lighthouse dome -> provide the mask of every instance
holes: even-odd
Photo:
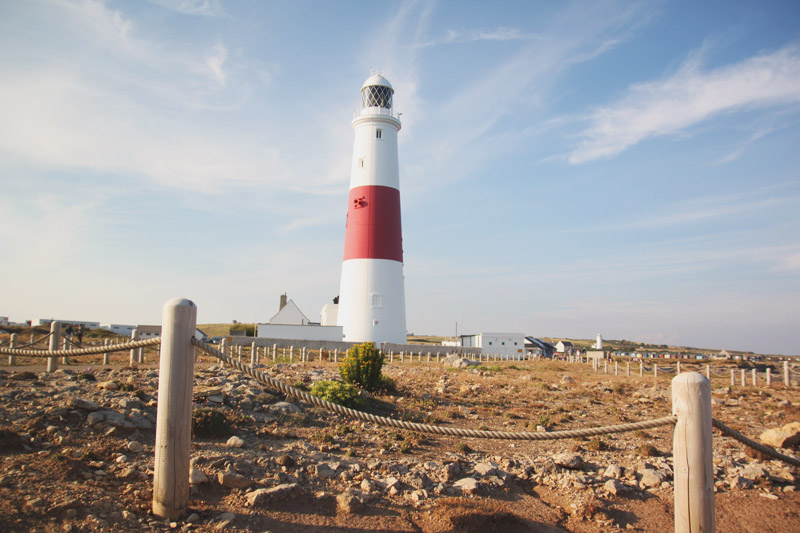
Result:
[[[392,96],[394,92],[391,84],[386,78],[379,74],[372,74],[364,83],[361,88],[362,100],[362,108],[376,107],[388,109],[392,109]]]

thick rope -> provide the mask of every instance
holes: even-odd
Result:
[[[779,460],[793,466],[800,467],[800,460],[783,454],[771,447],[750,439],[716,419],[712,417],[712,425],[718,429],[724,434],[735,439],[749,447],[758,451],[766,455]]]
[[[675,425],[677,418],[672,416],[641,422],[594,428],[548,432],[515,432],[487,431],[445,427],[402,421],[393,418],[378,416],[342,406],[316,397],[306,392],[287,385],[248,365],[243,364],[202,341],[192,338],[192,344],[214,356],[270,388],[314,405],[342,415],[376,424],[426,433],[454,436],[481,438],[525,440],[552,440],[595,436],[653,428],[665,425]]]
[[[32,350],[0,348],[0,354],[31,357],[42,357],[47,358],[51,357],[91,355],[109,353],[145,347],[160,344],[161,338],[154,338],[145,340],[126,342],[128,343],[104,345],[74,350],[57,350],[53,351],[43,350]]]
[[[20,349],[28,347],[33,346],[38,343],[49,338],[53,333],[51,332],[41,337],[30,342],[25,344],[20,345],[15,347],[15,349]]]

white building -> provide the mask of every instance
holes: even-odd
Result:
[[[317,341],[342,341],[343,337],[342,327],[334,325],[323,325],[311,323],[308,318],[292,300],[287,300],[286,295],[282,294],[280,302],[280,309],[270,320],[270,324],[258,324],[256,334],[259,338],[282,339]],[[334,304],[328,304],[326,308]]]
[[[48,319],[43,319],[39,318],[32,322],[32,326],[50,325],[54,320],[60,322],[62,325],[62,327],[70,324],[76,326],[82,326],[88,329],[98,329],[101,327],[99,322],[82,321],[74,320]]]
[[[100,328],[110,331],[116,334],[126,336],[130,336],[133,331],[136,327],[135,325],[109,324],[101,324]]]
[[[525,355],[525,339],[523,333],[503,333],[485,332],[480,334],[470,335],[463,335],[459,337],[461,347],[477,347],[481,348],[481,353],[485,355],[499,354],[514,359],[522,359]]]
[[[323,326],[336,326],[338,318],[338,304],[326,304],[323,308],[320,313],[320,324]]]

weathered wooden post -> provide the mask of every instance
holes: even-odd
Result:
[[[240,363],[241,362],[243,350],[243,347],[240,343],[237,347],[237,359]]]
[[[653,367],[654,369],[654,378],[657,378],[658,376],[658,368],[657,363],[654,363]]]
[[[227,338],[222,338],[220,341],[220,350],[223,354],[227,356]],[[221,368],[225,368],[225,362],[221,360],[219,362]]]
[[[711,377],[710,370],[710,365],[708,364],[706,364],[705,371],[706,378],[710,381]]]
[[[338,353],[339,351],[337,347],[334,351],[334,362],[338,363]]]
[[[66,337],[62,338],[62,351],[63,349],[65,351],[69,349],[69,343],[68,339]],[[66,355],[65,355],[63,356],[62,357],[62,364],[64,365],[68,365],[69,361]]]
[[[640,377],[643,377],[644,371],[643,366],[643,362],[644,361],[640,360]]]
[[[18,340],[18,333],[11,333],[9,343],[9,348],[13,350],[16,348]],[[9,366],[16,365],[16,359],[14,355],[9,355],[8,362]]]
[[[752,370],[752,384],[754,387],[757,386],[757,370],[758,369],[754,368]]]
[[[784,382],[785,386],[790,387],[791,385],[790,373],[789,364],[788,360],[784,361],[783,370],[784,378]]]
[[[744,387],[746,386],[746,371],[745,369],[741,369],[741,386]]]
[[[110,355],[107,351],[103,355],[103,365],[109,365],[109,359]],[[108,346],[109,342],[110,344],[110,339],[105,339],[104,342],[104,346]]]
[[[437,352],[436,357],[437,362],[440,362],[440,354],[441,356],[440,352]]]
[[[730,369],[730,385],[731,387],[735,386],[735,369],[731,368],[733,369]]]
[[[431,360],[431,353],[429,350],[427,353],[427,362],[430,362]]]
[[[627,361],[626,364],[626,376],[629,377],[631,376],[630,363],[630,361]]]
[[[135,367],[137,363],[137,350],[134,348],[130,350],[129,366]],[[138,329],[135,327],[131,333],[131,337],[130,339],[132,342],[138,340]]]
[[[673,444],[675,528],[675,533],[690,533],[711,532],[715,531],[714,494],[714,474],[712,456],[712,427],[710,382],[700,374],[695,372],[685,372],[672,379],[672,397],[673,415],[677,416]]]
[[[768,366],[766,369],[766,383],[767,387],[770,387],[772,382],[771,369],[772,368]]]
[[[272,355],[272,359],[274,363],[277,359],[277,345],[275,342],[273,345]]]
[[[196,328],[197,308],[193,302],[180,298],[175,298],[164,305],[162,321],[162,354],[159,366],[159,383],[155,444],[153,499],[152,511],[154,515],[171,520],[182,518],[186,513],[188,504],[190,459],[194,354],[191,340]]]
[[[257,348],[255,341],[251,342],[251,365],[255,365],[258,361],[258,357]]]
[[[57,351],[61,338],[61,321],[51,321],[51,334],[49,340],[49,351]],[[47,372],[54,372],[58,367],[58,362],[57,357],[48,357],[47,362]]]
[[[289,347],[289,358],[290,362],[293,362],[294,360],[294,349],[293,345]]]
[[[302,351],[302,360],[303,362],[307,362],[308,361],[307,357],[308,357],[307,353],[306,348],[307,347],[303,346]]]
[[[681,372],[681,362],[679,361],[677,361],[676,368],[676,375],[679,375]]]

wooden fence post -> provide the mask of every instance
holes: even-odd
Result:
[[[630,365],[630,361],[627,361],[626,364],[626,376],[629,377],[631,376]]]
[[[708,364],[706,364],[705,372],[706,376],[706,377],[710,382],[711,377],[710,370],[710,365]]]
[[[711,393],[709,381],[697,372],[685,372],[672,379],[672,399],[673,413],[678,419],[675,427],[673,443],[675,527],[675,533],[690,533],[711,532],[715,531],[714,494],[714,473],[712,455],[712,436]]]
[[[159,382],[155,446],[153,498],[152,510],[154,515],[171,520],[182,518],[186,513],[188,504],[191,437],[193,370],[194,366],[194,350],[191,340],[196,328],[197,306],[187,299],[175,298],[164,304],[162,322],[162,353],[159,365]]]
[[[681,362],[679,361],[677,361],[676,368],[676,375],[680,374],[681,372]]]
[[[62,338],[62,350],[66,351],[67,350],[69,349],[69,343],[68,339],[66,337]],[[68,357],[65,355],[63,356],[62,357],[62,364],[64,365],[68,365],[69,363]]]
[[[254,340],[252,343],[251,341],[251,365],[254,365],[258,363],[258,354],[257,350],[258,348]]]
[[[790,372],[789,368],[789,364],[788,360],[784,362],[783,369],[784,379],[784,383],[787,387],[791,386]]]
[[[130,354],[129,367],[135,367],[137,362],[137,351],[135,348],[130,350]],[[133,341],[138,340],[138,329],[134,328],[131,334],[130,340]]]
[[[733,369],[730,369],[730,383],[731,387],[735,386],[735,369],[731,368]]]
[[[657,362],[654,362],[653,368],[654,370],[654,378],[657,378],[658,376],[658,369]]]
[[[227,356],[227,339],[223,337],[220,341],[220,350],[223,354]],[[221,360],[219,362],[221,368],[225,368],[225,362]]]
[[[752,384],[754,387],[757,386],[757,370],[758,369],[754,368],[752,370]]]
[[[51,321],[51,335],[49,339],[49,351],[57,351],[61,338],[61,321]],[[57,357],[48,357],[47,362],[47,372],[54,372],[58,367],[58,362]]]
[[[109,365],[109,356],[110,356],[108,352],[103,353],[103,365]],[[110,343],[110,339],[105,339],[104,342],[104,346],[106,346]]]
[[[643,377],[644,372],[643,365],[643,361],[640,360],[640,377]]]
[[[18,341],[18,333],[12,333],[10,337],[9,346],[10,349],[15,349]],[[14,355],[9,355],[8,362],[9,366],[16,365],[16,359]]]
[[[746,386],[746,371],[745,369],[741,369],[741,386],[744,387]]]
[[[772,380],[771,371],[771,367],[767,367],[766,372],[766,384],[768,387],[771,386]]]

